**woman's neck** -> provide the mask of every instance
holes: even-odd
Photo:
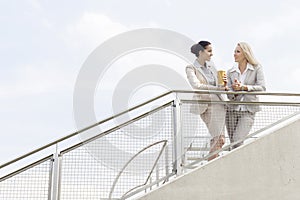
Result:
[[[242,73],[246,70],[247,66],[247,62],[248,61],[244,60],[238,63],[238,67],[241,73]]]
[[[200,65],[205,66],[205,60],[201,59],[202,58],[197,58],[197,62],[198,61]]]

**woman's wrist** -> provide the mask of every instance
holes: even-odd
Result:
[[[246,85],[242,85],[241,87],[241,91],[248,91],[248,87]]]
[[[228,91],[230,89],[226,86],[217,86],[217,90],[222,91]]]

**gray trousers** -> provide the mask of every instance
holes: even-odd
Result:
[[[229,138],[231,143],[238,142],[236,141],[242,140],[248,135],[254,123],[254,121],[255,113],[252,113],[248,111],[241,111],[227,110],[226,114],[226,118],[225,123],[226,121],[226,126]],[[243,142],[239,142],[239,143],[233,146],[233,148],[235,148],[243,144]]]
[[[201,118],[205,123],[207,127],[210,134],[213,138],[217,136],[224,135],[225,129],[225,120],[226,110],[224,105],[222,104],[210,104],[205,112],[200,115]]]

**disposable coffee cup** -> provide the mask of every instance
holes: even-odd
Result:
[[[226,71],[224,70],[218,70],[218,85],[220,86],[224,86],[225,84],[223,80],[223,77],[226,75]]]

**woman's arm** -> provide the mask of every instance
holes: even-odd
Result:
[[[206,84],[205,78],[203,77],[200,78],[203,80],[199,80],[196,75],[195,68],[192,66],[187,66],[186,68],[186,72],[187,78],[189,82],[193,89],[204,90],[218,90],[222,89],[220,88],[219,87]]]
[[[227,71],[227,84],[229,91],[234,91],[232,88],[233,83],[232,81],[232,77],[231,77],[232,75],[230,71],[231,70]],[[237,95],[231,94],[227,94],[228,99],[231,100],[236,100]]]
[[[245,85],[246,88],[244,89],[247,91],[266,91],[265,82],[264,74],[261,66],[257,66],[256,69],[257,70],[256,75],[256,83],[255,81],[254,85]]]

